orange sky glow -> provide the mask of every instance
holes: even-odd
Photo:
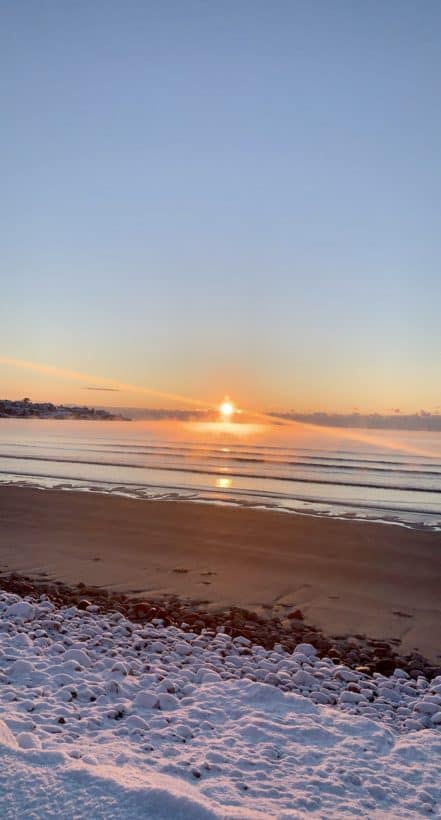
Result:
[[[326,412],[373,412],[388,413],[398,406],[402,413],[413,413],[430,404],[431,397],[421,395],[419,404],[415,403],[415,395],[400,395],[401,401],[386,392],[372,393],[364,400],[354,405],[353,397],[348,396],[346,402],[326,385],[310,385],[308,389],[299,382],[291,392],[290,400],[282,401],[276,390],[272,393],[260,389],[257,377],[255,385],[250,374],[247,380],[236,378],[232,367],[233,378],[229,379],[226,373],[213,372],[201,392],[190,391],[180,392],[158,388],[142,383],[129,383],[123,380],[79,370],[25,360],[9,356],[0,356],[0,398],[18,399],[26,395],[34,401],[51,401],[57,403],[73,403],[94,406],[143,408],[143,407],[181,409],[192,408],[216,410],[226,395],[226,386],[229,395],[234,396],[235,407],[258,415],[268,410],[293,410],[297,412],[313,412],[319,410]]]

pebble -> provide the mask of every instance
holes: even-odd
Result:
[[[39,749],[41,745],[38,739],[34,734],[27,732],[22,732],[17,735],[16,740],[19,747],[23,749]]]
[[[316,688],[318,683],[315,677],[310,673],[303,669],[299,669],[293,676],[292,679],[294,683],[301,687]]]
[[[158,697],[155,693],[146,691],[140,691],[136,696],[133,703],[134,706],[143,709],[151,709],[156,708],[159,704]]]
[[[361,701],[366,700],[363,694],[351,691],[345,690],[347,691],[342,692],[340,696],[340,703],[353,703],[357,704]]]
[[[6,611],[5,615],[12,620],[19,621],[28,621],[33,619],[35,611],[35,607],[28,602],[23,600],[24,601],[18,601],[9,606]]]

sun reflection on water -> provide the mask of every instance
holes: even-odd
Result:
[[[219,488],[226,489],[231,488],[233,483],[231,478],[227,477],[218,477],[215,482],[215,486]]]
[[[228,435],[237,438],[247,438],[254,435],[259,435],[269,429],[269,426],[261,423],[236,422],[221,420],[217,421],[206,421],[208,422],[198,421],[186,422],[183,426],[194,433],[207,434],[220,436]]]

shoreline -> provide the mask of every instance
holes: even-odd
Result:
[[[307,500],[311,505],[309,509],[283,506],[282,504],[267,504],[259,503],[257,495],[255,502],[241,500],[235,497],[217,497],[214,492],[212,497],[201,490],[201,495],[190,497],[178,494],[182,487],[171,486],[164,496],[149,496],[137,491],[130,492],[130,482],[126,482],[120,489],[109,489],[101,487],[94,482],[87,486],[75,485],[63,482],[51,486],[27,481],[12,480],[0,482],[0,488],[7,487],[30,489],[35,491],[50,492],[56,491],[102,495],[109,498],[125,498],[136,501],[144,501],[150,503],[179,503],[237,508],[252,511],[254,510],[280,514],[333,521],[343,521],[394,526],[418,532],[426,532],[440,535],[441,545],[441,521],[431,524],[421,521],[403,520],[393,514],[396,510],[392,507],[381,510],[377,506],[363,507],[365,514],[358,514],[352,510],[347,512],[332,512],[319,510],[314,504],[323,504],[327,503],[315,499]],[[328,506],[359,509],[359,505],[354,502],[339,502],[331,501]],[[166,490],[166,485],[149,485],[149,488]],[[401,511],[405,513],[415,513],[414,509],[409,508]],[[56,478],[49,475],[40,476],[44,478]],[[375,510],[376,514],[369,515]],[[140,486],[134,483],[135,488]],[[384,516],[379,515],[384,512]]]
[[[90,598],[133,613],[136,602],[161,611],[173,623],[187,622],[197,628],[247,629],[254,642],[318,642],[319,652],[333,650],[347,663],[369,666],[373,672],[391,665],[395,657],[410,668],[422,671],[441,667],[441,607],[438,582],[441,577],[441,537],[437,533],[363,521],[288,515],[270,511],[177,501],[151,501],[141,505],[134,499],[90,493],[39,490],[8,485],[0,488],[0,558],[1,586],[8,583],[31,586],[40,593],[67,598]],[[292,616],[298,610],[304,620]]]

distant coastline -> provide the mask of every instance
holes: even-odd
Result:
[[[408,431],[441,433],[441,413],[422,410],[414,413],[405,413],[397,410],[392,413],[337,413],[317,412],[301,413],[294,410],[285,411],[270,409],[256,415],[251,412],[241,411],[234,415],[234,424],[246,423],[256,421],[262,422],[266,415],[268,424],[280,425],[287,421],[296,422],[326,428]],[[131,420],[146,421],[214,422],[219,420],[219,412],[214,409],[200,409],[132,407],[119,406],[112,409],[116,412],[129,416]]]
[[[0,400],[0,418],[22,418],[63,419],[110,421],[117,420],[131,421],[131,419],[121,414],[115,414],[103,409],[97,409],[86,406],[68,405],[56,405],[50,402],[32,402],[28,397],[20,400],[12,400],[4,399]]]
[[[365,414],[357,412],[346,414],[320,412],[310,413],[298,413],[294,411],[284,412],[269,411],[269,415],[276,418],[324,427],[352,428],[381,430],[441,432],[441,414],[422,410],[418,413],[406,414],[397,411],[392,414],[381,414],[377,413]]]
[[[115,407],[110,410],[80,405],[56,405],[50,402],[32,402],[28,397],[20,400],[0,399],[0,418],[82,419],[86,420],[151,421],[209,422],[219,420],[219,412],[211,409],[204,409]],[[423,410],[415,413],[403,413],[397,410],[392,413],[334,413],[320,412],[300,413],[293,410],[283,412],[271,409],[265,412],[269,423],[278,424],[289,421],[322,427],[375,430],[418,431],[441,433],[441,412],[431,412]],[[245,423],[254,418],[253,414],[240,411],[234,418],[235,424]]]

